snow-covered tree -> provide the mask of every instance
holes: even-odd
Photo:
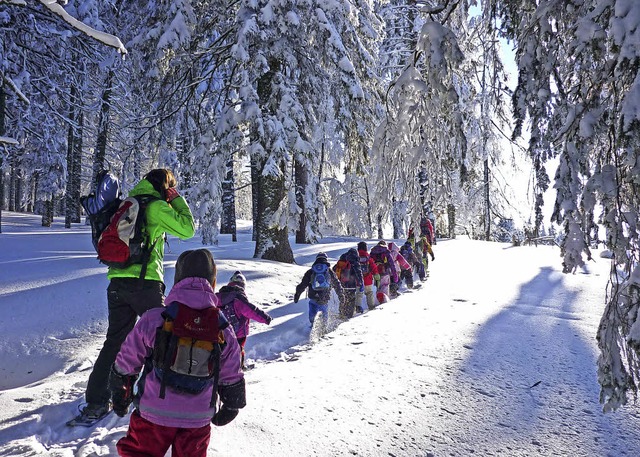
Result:
[[[375,63],[368,42],[376,31],[370,2],[326,2],[261,1],[257,2],[242,2],[238,15],[238,33],[232,53],[238,62],[238,70],[234,75],[233,84],[238,86],[238,99],[228,107],[227,113],[241,108],[234,124],[227,123],[231,133],[235,125],[243,125],[249,139],[248,151],[251,158],[253,181],[255,188],[254,234],[256,238],[256,257],[293,262],[288,239],[289,230],[299,226],[299,215],[302,211],[308,220],[316,219],[317,210],[313,204],[319,200],[313,194],[316,182],[308,175],[296,177],[290,170],[305,174],[314,169],[320,150],[329,142],[345,142],[348,132],[365,137],[370,124],[367,120],[377,97],[363,86],[363,75],[373,76],[367,63]],[[312,143],[318,132],[337,132],[338,139],[322,139],[320,144]],[[339,130],[317,129],[313,127],[340,118]],[[298,178],[298,198],[294,183]],[[313,222],[304,226],[313,229]],[[225,114],[225,122],[232,116]]]
[[[588,219],[599,212],[598,222],[606,228],[606,244],[614,254],[611,282],[607,295],[607,305],[597,334],[601,353],[598,363],[598,376],[602,389],[600,398],[606,411],[627,403],[627,394],[636,395],[640,381],[640,320],[637,312],[640,306],[638,258],[639,254],[640,160],[638,156],[639,147],[640,105],[640,42],[637,31],[640,26],[640,3],[629,0],[592,0],[568,3],[558,0],[534,3],[527,1],[491,2],[501,21],[503,34],[517,43],[518,83],[513,99],[516,122],[515,136],[520,134],[528,118],[531,133],[529,152],[537,171],[539,194],[546,188],[548,181],[543,165],[549,157],[559,156],[554,186],[557,192],[553,221],[563,225],[565,236],[561,244],[564,270],[571,273],[584,265],[584,254],[590,258],[587,234],[596,222]]]

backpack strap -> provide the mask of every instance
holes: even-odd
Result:
[[[158,240],[161,236],[157,237],[149,247],[144,249],[142,260],[142,265],[139,280],[139,288],[143,288],[144,284],[144,281],[152,251],[154,250]],[[139,211],[143,214],[137,215],[144,217],[142,230],[146,230],[146,211],[148,204],[155,200],[159,200],[159,198],[153,195],[147,194],[134,196],[140,207]],[[148,230],[146,235],[149,235]]]
[[[172,302],[162,313],[162,317],[164,318],[163,325],[163,329],[169,323],[174,321],[177,315],[179,306],[179,302]],[[172,336],[169,340],[167,346],[164,359],[162,362],[165,369],[171,364],[171,357],[177,344],[177,339]],[[159,398],[164,399],[166,391],[166,377],[162,376],[160,387]]]
[[[214,350],[213,354],[214,358],[214,369],[213,378],[212,395],[210,403],[210,407],[214,409],[214,415],[217,408],[218,388],[218,384],[220,368],[220,362],[221,350],[220,343],[216,342],[214,345]]]

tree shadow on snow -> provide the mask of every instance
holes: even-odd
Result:
[[[590,436],[614,433],[624,442],[624,438],[609,419],[611,415],[603,416],[598,402],[599,388],[596,375],[595,335],[590,335],[581,328],[581,313],[576,311],[577,293],[565,287],[563,274],[546,266],[528,283],[521,287],[519,294],[512,304],[482,325],[473,343],[463,346],[468,354],[461,366],[460,374],[463,400],[469,407],[467,427],[478,427],[477,433],[486,433],[487,429],[502,430],[513,435],[515,430],[517,438],[540,436],[542,430],[548,429],[548,436],[576,436],[585,431],[585,440],[591,440]],[[591,430],[583,430],[586,425]]]

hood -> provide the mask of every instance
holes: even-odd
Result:
[[[387,247],[386,246],[376,245],[371,250],[371,254],[386,252],[388,252],[389,251]]]
[[[194,309],[203,309],[209,307],[218,305],[218,300],[214,293],[213,289],[208,281],[204,278],[188,277],[175,284],[166,298],[165,303],[169,304],[175,301],[182,303]]]
[[[145,179],[143,179],[129,192],[129,196],[148,195],[152,195],[160,199],[162,198],[160,194],[155,189],[151,183]]]
[[[232,302],[239,296],[245,296],[245,293],[243,289],[237,286],[227,285],[222,287],[216,295],[220,302],[219,306],[224,306]]]
[[[369,257],[369,254],[367,250],[358,250],[358,252],[359,256],[364,257]]]

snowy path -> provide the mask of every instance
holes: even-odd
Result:
[[[292,304],[293,289],[317,251],[324,250],[334,259],[354,242],[336,238],[318,246],[293,246],[300,265],[283,265],[251,260],[250,241],[241,239],[240,245],[224,242],[212,249],[219,263],[223,283],[237,267],[247,274],[250,298],[274,316],[272,326],[254,325],[247,343],[247,354],[257,365],[247,373],[248,405],[231,425],[213,430],[208,456],[423,456],[640,456],[640,417],[633,403],[613,414],[603,414],[598,403],[596,331],[603,306],[608,262],[600,258],[576,275],[561,275],[557,247],[517,247],[464,240],[442,241],[435,246],[436,257],[427,285],[344,324],[315,344],[309,344],[306,299]],[[30,244],[7,224],[0,240],[0,252],[13,252],[8,246],[20,246],[24,253],[1,258],[0,307],[5,316],[5,337],[0,344],[3,385],[0,389],[0,456],[27,456],[86,457],[115,455],[115,442],[125,433],[128,419],[110,416],[93,429],[69,428],[64,425],[79,405],[91,366],[101,345],[105,319],[104,278],[96,275],[94,261],[83,229],[71,233],[55,231]],[[167,259],[168,277],[173,276],[172,263],[182,250],[199,246],[197,240],[174,245]],[[12,213],[3,213],[4,221],[11,221]],[[55,258],[54,263],[39,260]]]

